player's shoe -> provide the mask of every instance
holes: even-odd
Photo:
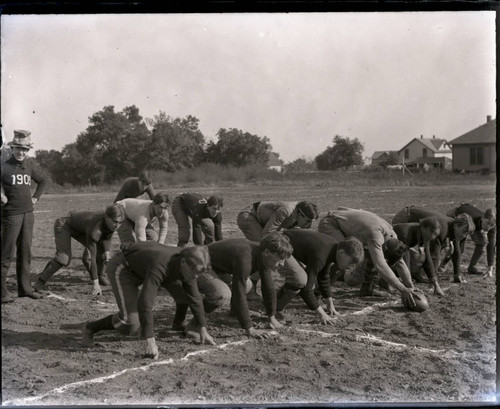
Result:
[[[94,332],[90,329],[87,327],[87,323],[85,323],[82,328],[82,343],[86,346],[90,347],[94,345]]]
[[[110,285],[110,281],[109,280],[105,275],[100,275],[98,279],[99,280],[99,284],[103,286],[108,286]]]
[[[45,280],[44,282],[39,276],[33,287],[35,292],[42,294],[49,294],[46,284]]]
[[[2,304],[11,303],[15,301],[14,296],[13,298],[12,294],[8,293],[7,295],[3,296],[2,295],[1,302]]]

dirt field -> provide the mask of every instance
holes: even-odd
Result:
[[[115,311],[114,298],[110,288],[106,286],[102,297],[91,298],[89,278],[79,259],[83,248],[75,243],[73,264],[57,273],[50,285],[52,297],[39,301],[23,298],[2,307],[2,401],[4,405],[238,403],[242,404],[354,402],[490,402],[495,399],[496,359],[495,277],[467,276],[468,284],[451,284],[451,267],[438,277],[448,296],[442,299],[429,294],[431,309],[421,314],[403,310],[398,295],[388,293],[383,297],[359,298],[357,289],[338,283],[333,292],[337,309],[342,313],[331,327],[321,326],[299,297],[287,309],[286,328],[269,340],[249,340],[227,311],[217,311],[209,317],[209,330],[218,343],[217,347],[199,345],[169,330],[173,316],[173,301],[162,291],[155,304],[156,335],[161,357],[156,362],[142,358],[143,341],[110,332],[96,336],[97,346],[91,349],[81,346],[80,329],[83,322],[105,316]],[[193,191],[221,193],[225,198],[224,216],[225,238],[242,237],[235,222],[238,211],[250,203],[260,200],[293,200],[309,198],[317,202],[321,214],[340,205],[370,210],[389,220],[403,206],[413,204],[430,207],[443,211],[468,200],[482,208],[495,205],[495,186],[402,187],[375,187],[370,191],[354,187],[347,189],[305,185],[291,188],[287,186],[251,186],[220,189],[189,189]],[[113,200],[114,193],[105,194],[45,195],[36,207],[32,273],[39,273],[54,253],[53,224],[55,219],[71,210],[101,210]],[[250,304],[256,327],[264,328],[262,308],[257,301]],[[176,224],[172,217],[167,243],[174,246],[177,238]],[[468,240],[462,267],[465,271],[471,254],[472,244]],[[14,270],[12,265],[9,288],[16,294]],[[429,293],[429,285],[417,284],[419,288]],[[183,190],[167,190],[173,196]],[[484,258],[479,267],[485,268]]]

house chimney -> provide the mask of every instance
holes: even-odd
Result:
[[[436,138],[434,134],[433,137],[434,140]]]
[[[490,122],[491,120],[491,115],[487,115],[487,122]]]
[[[423,134],[421,134],[421,139],[423,139]]]

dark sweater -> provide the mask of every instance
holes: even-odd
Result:
[[[151,200],[153,199],[154,195],[152,184],[146,185],[143,184],[138,177],[132,177],[125,180],[114,201],[114,203],[120,200],[128,198],[136,198],[140,196],[146,192]]]
[[[202,219],[210,219],[214,222],[215,236],[215,241],[219,241],[222,240],[222,214],[220,211],[213,219],[210,215],[207,209],[207,200],[202,195],[195,193],[184,193],[179,196],[181,207],[188,216],[192,218],[193,234],[193,243],[199,245],[203,244],[201,225]]]
[[[329,264],[336,262],[337,242],[334,238],[328,235],[314,231],[298,229],[284,230],[284,232],[290,239],[293,249],[293,256],[299,261],[306,265],[305,270],[308,278],[306,286],[299,293],[304,301],[311,310],[316,310],[320,305],[314,294],[314,286],[317,279],[319,292],[325,298],[332,298],[330,286]]]
[[[262,283],[262,292],[265,309],[268,316],[275,315],[276,311],[276,294],[271,270],[265,268],[263,263],[261,251],[259,247],[259,243],[249,241],[245,239],[226,239],[208,245],[212,268],[218,274],[228,274],[232,275],[232,291],[233,303],[236,307],[236,313],[242,329],[249,329],[253,325],[250,317],[246,295],[246,282],[252,273],[258,272]]]
[[[32,196],[39,199],[45,188],[46,182],[41,172],[39,171],[26,159],[22,162],[18,162],[13,155],[8,160],[2,163],[1,176],[1,181],[3,190],[8,202],[2,208],[2,215],[5,216],[33,212]],[[33,180],[37,183],[37,187],[35,193],[31,196],[31,184]]]
[[[113,231],[109,230],[105,222],[105,216],[104,212],[96,212],[87,211],[83,212],[70,212],[67,223],[70,225],[72,237],[74,238],[87,248],[91,256],[90,267],[90,273],[92,281],[98,279],[97,255],[110,250]]]
[[[206,322],[205,317],[202,297],[198,289],[197,280],[195,275],[190,273],[182,274],[180,267],[180,257],[178,253],[183,249],[175,247],[168,247],[151,241],[134,243],[122,252],[132,273],[143,282],[142,289],[139,296],[138,303],[138,309],[141,328],[141,333],[144,338],[150,338],[154,337],[154,330],[153,307],[155,298],[160,287],[180,280],[184,291],[189,300],[189,304],[194,316],[198,321],[201,326],[206,326]]]

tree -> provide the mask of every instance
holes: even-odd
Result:
[[[80,155],[88,159],[90,163],[97,164],[99,168],[104,167],[103,181],[112,182],[128,175],[136,174],[146,166],[147,160],[144,153],[147,149],[150,138],[150,133],[139,113],[139,109],[133,105],[125,108],[120,112],[115,112],[113,106],[105,106],[102,110],[95,113],[89,118],[89,125],[85,131],[78,135],[75,147]],[[72,146],[66,154],[76,155]]]
[[[297,173],[317,170],[316,162],[313,159],[309,158],[302,157],[295,160],[294,161],[287,164],[286,167],[287,172]]]
[[[254,164],[266,164],[272,148],[267,137],[260,137],[234,128],[226,129],[222,128],[217,132],[218,142],[210,142],[207,147],[205,157],[207,162],[211,162],[238,167]]]
[[[351,166],[363,164],[363,160],[362,155],[364,148],[361,142],[356,138],[352,139],[336,135],[333,140],[333,146],[327,147],[324,152],[318,155],[315,159],[316,164],[319,170],[332,170],[342,168],[347,168]]]
[[[205,141],[205,137],[199,129],[199,121],[196,117],[189,115],[185,118],[172,118],[161,111],[151,119],[146,120],[148,125],[152,127],[152,135],[147,157],[149,169],[158,169],[170,172],[187,168],[192,168],[202,160]]]
[[[34,158],[35,162],[46,172],[51,176],[52,181],[58,184],[63,184],[66,180],[65,171],[63,167],[63,153],[55,150],[46,151],[48,150],[36,150]]]
[[[387,166],[398,165],[399,161],[398,153],[393,151],[390,151],[388,155],[387,154],[381,162],[380,161],[380,166],[387,167]]]

